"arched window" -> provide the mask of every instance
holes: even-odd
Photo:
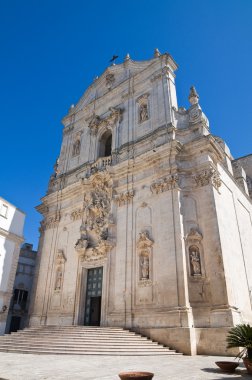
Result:
[[[102,136],[100,140],[99,155],[99,157],[106,157],[111,156],[112,146],[112,135],[110,131],[106,131]]]

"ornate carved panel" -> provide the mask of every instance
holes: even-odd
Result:
[[[108,252],[113,248],[113,242],[109,240],[108,232],[108,228],[111,221],[111,216],[110,212],[111,208],[112,188],[112,181],[109,174],[105,171],[92,174],[88,180],[89,184],[89,191],[85,192],[84,201],[83,220],[80,232],[81,236],[76,243],[75,248],[82,261],[91,262],[106,259]]]
[[[196,183],[197,188],[198,187],[205,186],[209,184],[211,184],[218,190],[222,183],[220,176],[217,170],[213,168],[209,168],[204,170],[203,170],[195,175],[193,177]]]
[[[134,195],[134,191],[132,190],[125,192],[115,196],[115,199],[118,205],[118,206],[122,206],[128,203],[133,199]]]
[[[83,209],[79,208],[71,212],[70,216],[73,221],[77,220],[82,218],[83,213]]]
[[[57,227],[60,221],[61,217],[59,210],[58,212],[56,212],[54,216],[52,216],[48,217],[43,220],[42,220],[40,224],[41,224],[40,231],[41,232],[48,229]]]
[[[101,118],[100,116],[94,114],[91,119],[88,126],[89,126],[91,133],[91,134],[96,135],[98,131],[101,127],[107,127],[105,128],[112,127],[113,127],[120,118],[121,118],[123,110],[119,108],[110,107],[109,110],[110,114],[106,117],[105,118]]]
[[[175,174],[161,179],[157,181],[153,182],[150,188],[152,192],[158,194],[178,187],[178,179],[179,179],[177,174]]]

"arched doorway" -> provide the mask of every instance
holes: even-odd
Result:
[[[106,131],[102,136],[100,140],[99,151],[99,157],[106,157],[111,156],[112,148],[112,136],[111,131]]]

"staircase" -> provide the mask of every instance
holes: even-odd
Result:
[[[108,327],[66,326],[40,326],[25,329],[17,332],[0,337],[0,351],[7,352],[42,354],[55,354],[88,355],[135,356],[141,356],[146,355],[150,356],[157,355],[181,355],[170,349],[128,330],[122,328]]]

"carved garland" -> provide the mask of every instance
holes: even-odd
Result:
[[[178,179],[179,179],[177,174],[175,174],[157,181],[153,182],[150,188],[152,192],[158,194],[163,192],[166,191],[177,188],[178,186]]]
[[[199,187],[205,186],[209,184],[212,184],[218,191],[222,183],[220,176],[217,170],[213,168],[209,168],[209,169],[202,170],[202,171],[195,175],[193,177],[196,183],[196,186]]]
[[[46,218],[47,219],[42,220],[40,224],[41,224],[40,231],[41,232],[43,232],[45,230],[57,227],[59,223],[61,218],[59,210],[54,216]]]
[[[132,190],[125,192],[115,196],[115,199],[118,205],[118,206],[122,206],[128,203],[133,199],[134,195],[134,191]]]
[[[77,220],[82,218],[83,213],[83,209],[79,208],[80,209],[75,209],[71,214],[70,216],[73,221]]]

